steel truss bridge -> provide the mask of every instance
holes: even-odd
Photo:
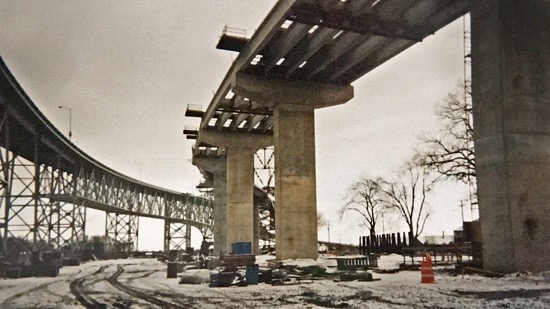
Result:
[[[139,216],[165,220],[164,250],[180,249],[190,245],[190,230],[192,226],[198,228],[206,239],[210,237],[213,223],[211,198],[172,191],[151,185],[126,176],[98,162],[78,148],[60,133],[46,118],[27,95],[0,57],[0,200],[0,238],[2,242],[0,255],[8,255],[11,249],[9,239],[16,237],[23,238],[33,243],[31,250],[39,250],[46,247],[56,249],[67,247],[75,249],[84,238],[87,207],[107,212],[106,231],[108,242],[113,248],[132,250],[137,244]]]

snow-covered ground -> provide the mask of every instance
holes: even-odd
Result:
[[[452,276],[442,268],[435,267],[435,284],[421,284],[420,271],[403,271],[393,274],[373,274],[378,281],[366,282],[339,282],[331,279],[315,280],[305,280],[295,285],[274,286],[261,283],[244,287],[210,288],[207,283],[197,284],[179,284],[180,279],[166,279],[166,264],[152,259],[119,260],[90,262],[79,266],[62,268],[58,277],[44,278],[0,279],[0,308],[80,308],[80,304],[69,288],[69,283],[82,278],[92,278],[84,284],[91,296],[106,304],[108,300],[116,298],[119,302],[107,305],[111,308],[158,308],[164,306],[129,296],[112,285],[105,279],[122,267],[124,271],[118,278],[119,282],[146,295],[174,302],[174,307],[209,308],[399,308],[550,308],[550,272],[535,274],[513,274],[500,278],[489,278],[478,275]],[[324,256],[316,260],[283,261],[287,265],[307,266],[316,265],[327,267],[327,272],[336,272],[336,261],[330,257]],[[381,256],[379,268],[392,269],[404,260],[400,255]],[[178,276],[195,276],[207,280],[213,271],[205,270],[186,270]],[[257,261],[261,268],[272,256],[259,256]]]

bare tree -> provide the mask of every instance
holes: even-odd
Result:
[[[363,218],[363,223],[369,231],[370,235],[375,235],[376,224],[380,215],[382,214],[383,208],[383,204],[381,200],[381,188],[377,181],[369,179],[363,178],[351,186],[347,200],[347,203],[340,209],[340,219],[347,212],[354,212],[359,214]]]
[[[444,179],[454,179],[468,184],[475,183],[475,155],[473,135],[473,115],[471,101],[460,97],[459,91],[448,95],[442,104],[436,110],[436,114],[443,123],[439,136],[426,136],[419,138],[423,141],[421,150],[417,154],[415,158],[417,163],[435,171]]]
[[[405,221],[409,229],[410,240],[415,241],[424,229],[426,221],[429,215],[427,208],[427,194],[431,189],[434,181],[430,175],[430,171],[422,166],[418,166],[413,163],[407,163],[395,181],[391,182],[380,179],[379,181],[382,191],[385,196],[385,204],[387,208],[396,210]]]

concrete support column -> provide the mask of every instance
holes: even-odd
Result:
[[[275,213],[276,231],[276,251],[277,259],[318,258],[316,191],[315,153],[314,108],[310,106],[283,104],[278,104],[274,109],[275,171],[275,191],[276,209]]]
[[[224,227],[226,235],[225,243],[226,253],[231,252],[231,244],[237,242],[250,242],[252,245],[252,250],[255,255],[257,247],[254,236],[254,201],[253,197],[254,189],[254,154],[257,149],[263,148],[272,145],[272,136],[241,133],[230,133],[214,132],[205,130],[199,133],[200,139],[205,142],[225,149],[226,153],[226,168],[227,198],[226,202],[227,208],[226,217],[226,225]],[[209,166],[204,168],[208,170]]]
[[[214,240],[214,250],[213,254],[216,256],[220,256],[222,254],[228,253],[227,240],[227,181],[226,170],[220,170],[213,173],[213,193],[214,197],[213,206],[213,210],[214,224],[213,228]]]
[[[254,149],[248,148],[243,148],[235,146],[226,148],[227,160],[227,176],[228,180],[227,185],[227,248],[231,251],[231,244],[237,242],[250,242],[254,252],[254,209],[253,200],[254,178]]]
[[[214,255],[218,256],[222,254],[228,253],[227,244],[227,190],[226,157],[193,157],[193,164],[203,171],[203,174],[210,173],[212,178],[213,192],[214,197],[213,206],[213,214],[214,224],[213,228],[214,244]]]
[[[548,261],[550,254],[550,123],[550,2],[546,0],[510,1],[487,0],[472,2],[471,18],[472,22],[472,75],[475,133],[476,163],[481,226],[482,230],[484,266],[489,270],[501,272],[538,271],[550,269]]]

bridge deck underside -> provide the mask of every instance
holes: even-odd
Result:
[[[468,2],[463,0],[390,0],[376,1],[372,0],[324,1],[298,0],[283,14],[285,20],[280,24],[274,24],[274,32],[257,51],[254,56],[261,59],[243,64],[239,71],[249,74],[289,78],[299,80],[312,80],[341,85],[349,84],[410,46],[420,41],[464,14],[468,11]]]
[[[263,22],[260,27],[240,52],[202,118],[201,130],[212,130],[223,132],[258,134],[273,134],[273,110],[276,98],[270,103],[243,95],[235,88],[237,72],[260,77],[300,81],[312,81],[340,85],[347,85],[466,13],[469,9],[467,0],[349,0],[345,1],[333,0],[289,0],[278,2]],[[220,149],[202,142],[199,135],[195,149],[195,155],[219,155]]]

